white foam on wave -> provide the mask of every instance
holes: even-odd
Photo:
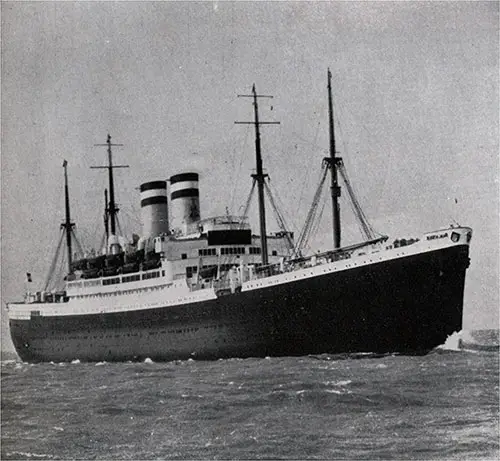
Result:
[[[75,359],[71,361],[71,364],[79,364],[81,363],[79,359]]]
[[[16,452],[11,452],[7,454],[10,456],[12,456],[16,455],[14,459],[17,459],[19,455],[29,458],[52,458],[52,456],[50,455],[33,453],[29,452],[15,451]]]
[[[462,330],[459,332],[455,332],[447,338],[444,344],[435,348],[439,350],[463,351],[472,352],[478,352],[481,350],[489,350],[494,351],[499,349],[499,334],[498,329],[482,330],[476,329],[478,330]]]
[[[436,348],[442,350],[460,351],[460,343],[462,339],[463,335],[463,331],[459,331],[461,332],[455,332],[448,336],[444,344],[441,345]]]
[[[325,385],[330,386],[339,386],[341,387],[346,386],[352,383],[352,380],[348,379],[347,380],[333,381],[328,381],[324,382]]]
[[[144,360],[144,364],[145,363],[151,364],[154,363],[152,359],[148,357]]]
[[[97,366],[101,366],[107,364],[107,362],[105,361],[101,361],[103,362],[98,362],[94,365]]]

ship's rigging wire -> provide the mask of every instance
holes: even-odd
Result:
[[[276,219],[280,228],[283,232],[288,244],[288,256],[292,255],[294,251],[294,245],[288,230],[289,229],[286,223],[282,214],[278,208],[276,204],[274,199],[273,194],[267,181],[265,181],[264,184],[265,189],[268,195],[268,197],[276,217]]]
[[[379,152],[383,152],[384,150],[381,146],[378,140],[379,138],[371,133],[366,124],[363,123],[356,117],[358,127],[366,133],[370,142],[371,151]],[[346,140],[350,138],[342,134],[342,126],[338,120],[342,120],[347,119],[347,117],[337,117],[337,124],[344,149],[344,153],[348,151]],[[340,113],[349,113],[351,117],[355,117],[350,110],[348,106],[346,107],[340,100],[333,102],[336,112],[340,106]],[[393,168],[393,163],[389,157],[389,161],[386,155],[384,158],[384,166],[379,170],[383,172],[385,168],[389,168],[389,170]],[[390,171],[383,175],[382,195],[387,185],[387,179],[391,176]],[[349,160],[352,156],[346,156],[344,160],[349,168]],[[386,236],[378,232],[373,231],[380,236]],[[354,170],[350,168],[352,172]]]
[[[368,240],[372,240],[378,236],[383,236],[383,235],[375,231],[373,227],[370,223],[364,211],[361,207],[354,188],[348,176],[344,158],[342,162],[339,166],[339,172],[347,189],[348,195],[348,201],[355,216],[357,218],[358,226],[362,235]],[[348,152],[348,149],[346,141],[347,137],[343,135],[342,125],[339,121],[345,117],[337,117],[336,122],[337,127],[340,133],[340,138],[342,141],[344,152]],[[335,112],[339,111],[338,107],[342,108],[340,113],[345,113],[346,111],[344,106],[340,101],[338,105],[335,100],[333,103]],[[370,137],[370,139],[373,139],[365,125],[363,123],[359,123],[359,127],[360,125]],[[350,155],[345,157],[349,159]]]
[[[300,256],[304,248],[308,248],[308,244],[310,240],[318,231],[327,198],[323,197],[323,203],[318,215],[318,206],[322,199],[322,192],[328,169],[324,163],[320,181],[318,187],[314,196],[312,204],[302,230],[300,234],[294,251]],[[353,187],[347,173],[344,163],[340,162],[338,170],[347,190],[347,200],[357,221],[361,233],[366,240],[373,240],[377,235],[383,236],[374,230],[362,208],[357,198]],[[336,124],[341,136],[344,152],[348,151],[338,118],[336,118]],[[315,142],[311,145],[316,145],[316,139]],[[335,110],[337,113],[337,106]]]
[[[304,179],[302,182],[302,186],[300,192],[299,198],[297,202],[297,209],[300,209],[304,196],[305,188],[306,184],[310,184],[309,183],[310,176],[312,169],[308,168],[306,168],[306,174]],[[315,147],[321,149],[322,151],[324,150],[320,147],[316,145],[319,134],[319,131],[321,124],[320,120],[318,123],[316,127],[316,132],[314,137],[314,141],[311,144]],[[304,139],[301,140],[305,141]],[[295,131],[294,134],[296,134]],[[301,139],[300,136],[299,139]]]
[[[319,213],[316,218],[311,230],[310,235],[307,242],[306,243],[306,248],[310,249],[310,243],[313,238],[317,235],[318,230],[320,226],[324,211],[327,201],[327,195],[329,194],[322,194],[320,201],[321,205],[320,207],[319,205]]]
[[[71,233],[72,237],[74,242],[75,242],[77,249],[77,250],[79,253],[80,257],[82,257],[84,256],[84,252],[82,247],[76,234],[74,230],[72,228]]]
[[[234,177],[239,179],[241,172],[243,162],[245,158],[245,151],[248,141],[250,130],[250,124],[246,128],[244,137],[239,150],[240,152],[240,160],[237,171],[234,172]],[[238,181],[234,181],[233,188],[231,192],[229,206],[229,210],[233,210],[234,203],[236,194],[236,189],[239,183]],[[233,170],[235,162],[234,159],[236,156],[236,152],[237,146],[233,150]]]
[[[123,232],[121,224],[121,220],[119,218],[117,214],[116,219],[116,223],[118,234],[118,235],[123,237],[124,239],[125,237],[125,236]]]
[[[100,243],[98,248],[99,248],[100,252],[105,247],[106,243],[106,234],[107,233],[103,232]],[[107,249],[106,250],[107,252]]]
[[[63,230],[61,230],[61,232],[58,244],[51,263],[45,283],[44,287],[44,291],[47,291],[49,285],[52,280],[57,263],[59,258],[59,254],[62,246],[62,244],[65,234]]]
[[[323,190],[323,186],[325,182],[328,173],[328,169],[323,163],[321,177],[317,188],[313,198],[312,204],[309,210],[306,220],[297,240],[297,243],[295,247],[295,253],[300,255],[302,251],[306,246],[310,238],[313,225],[317,212],[318,205],[320,201]]]
[[[87,244],[86,247],[89,248],[89,244],[90,244],[90,248],[96,248],[95,246],[98,241],[98,236],[102,231],[102,220],[101,216],[96,214],[94,218],[94,221],[92,227],[92,234],[88,231],[83,231],[86,237]]]
[[[52,290],[58,291],[63,288],[64,284],[63,279],[64,281],[64,274],[66,269],[67,253],[66,251],[63,251],[56,271],[54,272],[54,276],[51,281],[51,285],[47,288],[52,288]]]
[[[371,240],[375,238],[377,234],[369,222],[364,212],[359,203],[352,187],[345,168],[343,164],[339,168],[339,172],[342,178],[348,192],[348,196],[352,205],[353,210],[358,221],[361,226],[362,232],[367,240]]]
[[[293,229],[293,230],[297,235],[299,231],[299,229],[294,219],[293,219],[287,214],[285,205],[284,204],[280,197],[277,193],[276,189],[273,188],[273,194],[277,204],[278,208],[281,212],[285,218],[285,222],[289,223],[290,226],[288,228],[289,231]]]
[[[311,206],[303,228],[300,234],[295,247],[295,254],[300,255],[307,248],[312,237],[316,235],[322,218],[323,212],[326,202],[326,195],[323,195],[324,185],[329,169],[323,164],[322,175]],[[376,231],[370,223],[359,202],[348,176],[344,165],[341,163],[338,168],[341,177],[347,191],[347,200],[352,210],[358,224],[361,233],[366,240],[372,240],[379,236],[384,236]],[[318,214],[319,203],[322,203],[320,209]]]
[[[256,181],[257,180],[253,179],[251,189],[246,201],[243,213],[244,218],[248,218],[248,214],[251,204],[253,195],[255,190]],[[244,225],[244,223],[241,224]]]
[[[136,210],[134,206],[131,206],[131,210],[130,213],[127,209],[123,208],[121,209],[122,215],[131,221],[135,224],[139,226],[142,224],[141,220],[137,218],[136,214],[139,214],[139,211]]]
[[[298,234],[298,227],[295,222],[286,212],[287,208],[284,204],[279,195],[276,188],[271,185],[270,175],[265,183],[267,188],[269,188],[269,192],[274,200],[274,206],[277,211],[277,214],[281,215],[283,219],[281,220],[285,223],[289,223],[286,225],[286,231],[290,231],[292,228]],[[291,223],[291,227],[287,225]],[[283,156],[285,151],[282,151]]]

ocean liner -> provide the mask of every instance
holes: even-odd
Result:
[[[8,303],[10,331],[17,352],[23,361],[104,361],[202,359],[366,352],[424,353],[443,343],[450,334],[461,330],[465,276],[472,230],[457,225],[424,234],[421,238],[389,241],[388,237],[374,234],[355,198],[342,161],[336,152],[330,75],[328,70],[329,156],[323,159],[323,174],[303,229],[297,239],[286,228],[279,212],[280,233],[268,234],[266,227],[266,192],[275,208],[262,162],[259,127],[266,122],[259,121],[258,98],[254,85],[251,95],[254,109],[254,121],[248,122],[255,127],[256,171],[252,176],[252,189],[243,216],[230,215],[201,219],[199,203],[199,175],[192,172],[179,173],[166,180],[148,181],[140,186],[142,235],[129,242],[118,236],[113,177],[112,144],[109,134],[107,142],[109,185],[109,201],[106,193],[105,219],[106,239],[101,252],[73,257],[74,231],[70,216],[67,165],[64,161],[66,219],[62,226],[61,243],[66,236],[68,272],[64,280],[64,289],[28,292],[23,301]],[[331,251],[306,255],[304,249],[317,217],[320,192],[329,175],[333,217],[333,247]],[[343,179],[348,196],[366,237],[362,243],[342,247],[339,202],[340,192],[339,179]],[[258,193],[260,234],[253,234],[246,216],[255,185]]]

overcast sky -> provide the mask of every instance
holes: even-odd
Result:
[[[92,145],[105,142],[108,131],[123,147],[114,149],[115,162],[131,166],[116,172],[116,186],[122,224],[127,235],[140,231],[138,186],[145,181],[165,179],[176,173],[193,170],[200,174],[201,217],[240,211],[249,191],[254,160],[253,127],[233,123],[252,119],[252,105],[236,94],[249,93],[254,82],[259,93],[275,96],[261,102],[261,119],[282,124],[261,128],[264,163],[291,227],[298,233],[304,220],[319,177],[321,161],[328,148],[326,72],[331,67],[338,146],[366,214],[379,232],[395,237],[414,237],[456,222],[474,228],[465,298],[465,328],[497,327],[499,302],[499,243],[498,2],[74,2],[2,2],[2,158],[2,261],[2,303],[23,297],[26,271],[33,274],[33,289],[42,287],[59,234],[64,212],[62,161],[68,160],[72,213],[81,241],[88,247],[98,244],[102,231],[103,190],[106,186],[107,174],[89,166],[106,164],[106,150]],[[361,240],[347,203],[342,202],[345,244]],[[315,242],[324,251],[330,244],[328,205]],[[6,337],[6,315],[2,315],[2,345]]]

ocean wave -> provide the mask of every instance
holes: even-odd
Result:
[[[462,331],[458,332],[455,332],[448,336],[444,344],[440,345],[435,349],[443,350],[458,351],[462,350],[459,347],[460,341],[462,337]]]
[[[389,357],[401,355],[396,353],[389,353],[367,352],[354,352],[352,353],[346,353],[326,354],[312,355],[308,355],[308,357],[316,360],[327,361],[331,362],[343,360],[369,359],[373,359]]]
[[[346,386],[352,383],[352,380],[348,379],[347,380],[333,381],[326,381],[324,384],[328,386],[332,386],[331,385],[335,386],[339,386],[341,387]]]
[[[46,454],[42,454],[27,452],[19,451],[15,451],[13,452],[9,452],[8,451],[7,456],[11,456],[15,459],[18,459],[19,456],[23,457],[32,458],[53,458],[53,456],[51,455]]]
[[[500,350],[499,344],[500,340],[499,329],[487,329],[481,330],[477,330],[462,330],[458,332],[455,332],[448,336],[444,344],[441,345],[434,349],[434,351],[449,351],[460,352],[464,351],[471,352],[496,352]]]

